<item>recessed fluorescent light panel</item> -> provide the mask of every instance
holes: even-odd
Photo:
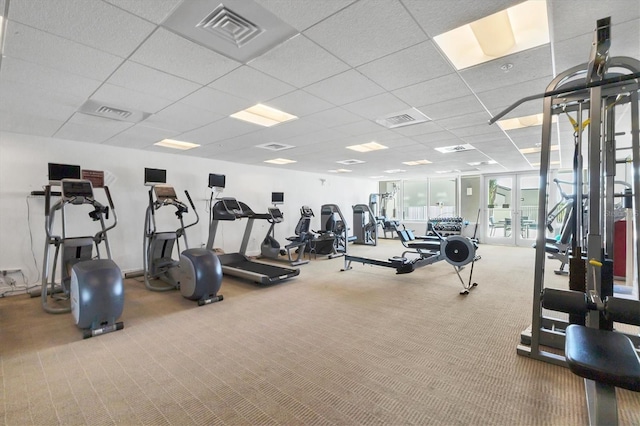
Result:
[[[401,163],[407,165],[411,166],[422,165],[431,164],[431,161],[425,160],[418,160],[414,161],[403,162]]]
[[[442,153],[462,152],[463,151],[473,150],[475,149],[472,145],[468,144],[463,144],[459,145],[455,145],[435,148],[435,150],[436,150]]]
[[[238,119],[266,127],[268,127],[298,118],[297,116],[278,110],[262,104],[257,104],[251,107],[233,114],[229,116]]]
[[[541,147],[537,146],[536,147],[519,149],[522,154],[531,154],[541,152]],[[558,151],[559,149],[559,145],[553,145],[550,147],[550,151]]]
[[[348,173],[352,172],[352,170],[346,169],[331,169],[333,170],[328,170],[328,172],[333,173]]]
[[[336,161],[336,163],[337,163],[345,165],[350,165],[366,163],[364,161],[355,159],[348,159],[350,160],[346,160]]]
[[[501,120],[497,122],[501,129],[505,131],[511,130],[542,125],[543,121],[543,113],[532,115]],[[552,122],[557,122],[557,117],[555,114],[552,118]]]
[[[199,144],[169,139],[165,139],[153,145],[169,148],[183,150],[187,150],[201,146]]]
[[[398,169],[391,169],[389,170],[385,170],[384,173],[391,174],[403,173],[407,171],[406,170]]]
[[[293,163],[297,162],[295,160],[291,160],[282,158],[275,158],[277,159],[266,160],[263,162],[280,165],[284,165]]]
[[[450,31],[434,37],[434,40],[458,70],[549,43],[549,30],[546,1],[530,0],[519,4]]]
[[[345,148],[350,149],[359,152],[366,152],[378,150],[387,149],[388,147],[383,145],[376,142],[370,142],[364,144],[348,146]]]

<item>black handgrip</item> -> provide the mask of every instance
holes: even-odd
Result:
[[[154,209],[155,211],[153,204],[153,198],[152,189],[150,189],[148,193],[149,199],[149,207],[152,215],[154,215],[155,214]]]
[[[50,192],[51,188],[50,185],[47,185],[46,184],[44,193],[45,197],[45,216],[47,217],[49,216],[50,204]]]
[[[106,194],[110,208],[113,209],[114,209],[114,207],[111,195],[110,194],[109,188],[106,186],[104,186],[104,190]],[[107,219],[108,217],[108,211],[107,213]]]
[[[187,190],[185,190],[185,193],[188,200],[193,210],[195,211],[195,206]]]

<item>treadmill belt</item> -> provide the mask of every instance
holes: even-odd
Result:
[[[287,275],[295,271],[294,270],[273,265],[269,265],[248,261],[242,261],[226,264],[223,265],[228,267],[248,271],[267,276],[267,277],[272,278],[278,277],[283,275]]]

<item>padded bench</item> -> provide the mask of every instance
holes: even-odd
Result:
[[[630,390],[640,392],[640,360],[630,339],[626,335],[606,330],[602,330],[573,324],[566,327],[565,356],[570,370],[576,375],[605,384]]]

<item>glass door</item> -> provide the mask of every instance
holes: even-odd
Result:
[[[485,196],[485,216],[487,223],[485,230],[485,241],[492,244],[498,244],[530,246],[535,243],[538,227],[537,221],[539,176],[535,174],[514,174],[512,175],[502,175],[486,176],[484,192]]]

